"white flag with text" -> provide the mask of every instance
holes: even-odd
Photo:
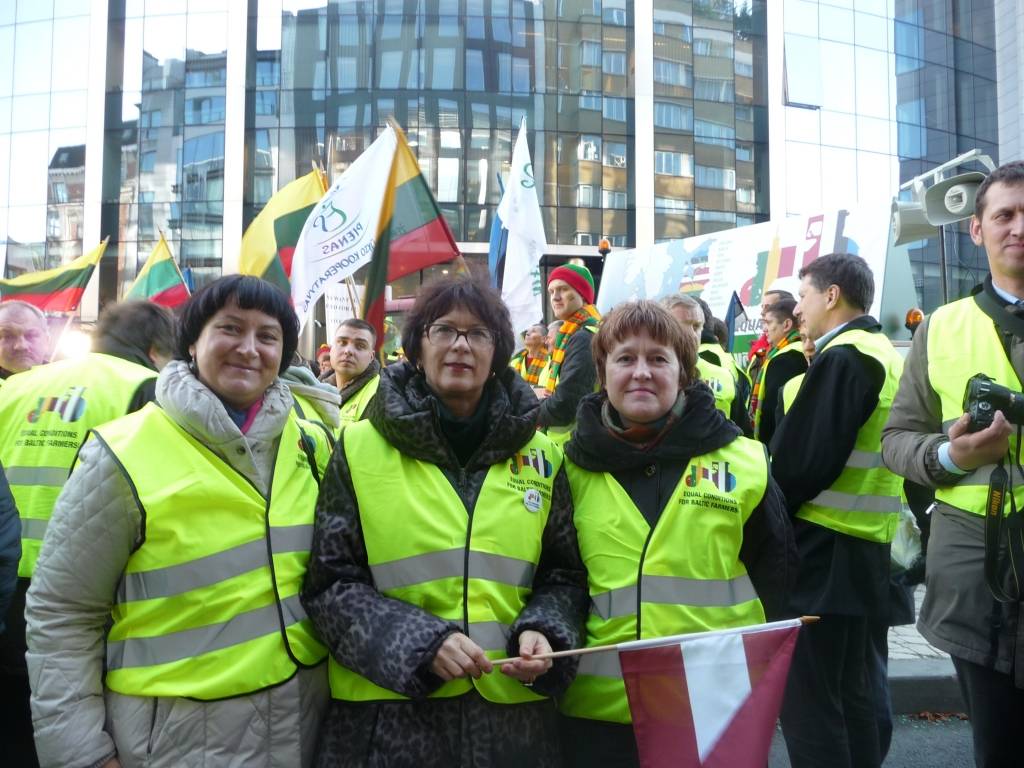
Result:
[[[497,211],[505,229],[508,233],[502,287],[502,297],[510,311],[513,327],[516,332],[525,331],[531,324],[540,322],[543,316],[543,290],[540,271],[540,261],[547,247],[544,229],[529,151],[524,116],[514,146],[510,177]]]
[[[370,261],[373,255],[380,226],[380,218],[398,140],[393,129],[388,125],[381,134],[332,185],[307,218],[295,248],[290,278],[292,300],[301,325],[304,326],[317,300],[324,294],[328,285],[340,282]]]

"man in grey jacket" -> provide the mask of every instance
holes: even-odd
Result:
[[[926,569],[927,591],[917,626],[926,639],[951,655],[972,724],[976,765],[983,767],[1020,765],[1019,738],[1014,726],[1024,719],[1024,643],[1018,587],[1005,565],[1005,547],[996,579],[1003,583],[996,586],[1016,599],[997,601],[986,581],[985,515],[990,479],[998,462],[1006,465],[1017,509],[1024,509],[1024,482],[1017,468],[1020,461],[1019,433],[999,411],[989,427],[972,432],[961,404],[967,380],[980,371],[1013,390],[1020,390],[1024,374],[1024,337],[1008,330],[1024,313],[1024,162],[1002,165],[980,185],[970,228],[972,241],[985,248],[991,273],[971,296],[939,308],[918,328],[882,440],[883,461],[894,472],[936,491]]]

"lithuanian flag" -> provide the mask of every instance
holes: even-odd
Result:
[[[363,303],[363,317],[376,328],[379,344],[384,340],[384,300],[386,284],[411,273],[439,263],[449,262],[461,256],[449,227],[435,200],[400,127],[394,121],[388,120],[398,139],[380,218],[377,241],[367,275]]]
[[[170,308],[176,307],[188,300],[190,293],[161,231],[160,239],[124,298],[128,300],[136,299],[149,301]]]
[[[243,234],[239,264],[239,273],[257,276],[274,283],[286,293],[290,293],[289,277],[296,243],[312,208],[324,195],[327,189],[322,173],[315,169],[308,174],[291,182],[274,194]]]
[[[21,300],[31,304],[46,312],[74,312],[77,308],[87,285],[107,246],[109,238],[105,238],[93,251],[83,255],[63,266],[47,270],[23,274],[13,278],[0,280],[0,301]]]

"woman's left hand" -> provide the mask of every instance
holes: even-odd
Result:
[[[553,661],[549,659],[531,659],[533,655],[549,653],[553,651],[550,644],[544,635],[531,629],[521,633],[519,637],[519,651],[521,658],[501,666],[503,673],[516,679],[528,686],[532,685],[535,679],[550,669]]]

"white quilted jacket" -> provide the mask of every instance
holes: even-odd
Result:
[[[215,768],[233,766],[260,768],[302,768],[312,763],[320,720],[329,699],[325,665],[301,672],[284,684],[246,697],[210,702],[171,698],[141,698],[116,694],[103,687],[104,646],[112,599],[129,556],[139,541],[141,515],[127,483],[109,453],[95,440],[81,451],[79,462],[57,501],[27,598],[28,658],[36,743],[43,768],[94,768],[116,755],[124,768]],[[194,377],[183,362],[172,362],[161,372],[157,384],[157,401],[178,423],[252,481],[265,494],[270,481],[276,442],[293,402],[286,386],[278,379],[266,393],[263,406],[246,435],[242,435],[214,394]]]

